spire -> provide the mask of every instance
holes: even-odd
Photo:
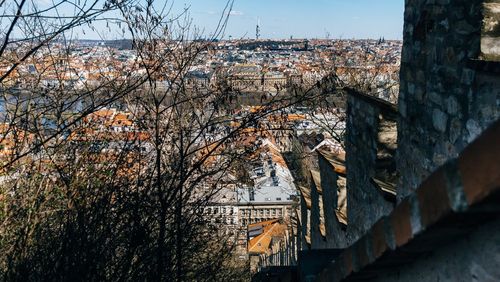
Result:
[[[260,20],[259,18],[256,26],[256,40],[259,40],[260,38]]]

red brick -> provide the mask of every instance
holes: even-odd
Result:
[[[405,244],[412,238],[411,217],[411,211],[410,202],[406,199],[401,202],[393,211],[390,216],[390,222],[393,229],[396,246],[399,247]]]
[[[385,224],[386,219],[382,217],[372,228],[372,237],[373,255],[375,259],[378,259],[385,252],[389,249],[389,247],[386,239],[385,230]]]
[[[332,272],[325,278],[325,281],[342,281],[346,276],[346,270],[343,263],[343,260],[341,264],[339,261],[336,261],[333,266]]]
[[[495,191],[500,189],[500,121],[498,121],[489,128],[476,140],[465,149],[461,154],[459,158],[459,166],[467,202],[471,205],[479,202]]]
[[[351,248],[347,248],[341,255],[340,261],[342,261],[345,267],[344,271],[345,277],[349,275],[353,272],[352,249],[351,251]]]
[[[436,222],[444,216],[451,212],[450,201],[447,193],[446,182],[443,168],[441,168],[424,181],[421,186],[417,190],[417,196],[419,204],[420,213],[422,226],[425,228]]]
[[[370,263],[370,259],[367,253],[366,241],[366,237],[363,237],[356,242],[354,246],[355,251],[358,264],[358,268],[361,269],[368,265]]]

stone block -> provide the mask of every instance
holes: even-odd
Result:
[[[437,4],[440,5],[446,5],[450,4],[450,0],[437,0]]]
[[[468,132],[467,141],[469,143],[471,143],[473,141],[481,134],[482,130],[479,124],[476,120],[472,119],[469,119],[466,124],[466,128]]]
[[[461,122],[458,118],[454,118],[450,123],[449,140],[451,143],[455,143],[461,135],[463,126]]]
[[[398,106],[400,115],[404,118],[408,117],[407,116],[407,107],[405,102],[401,99],[398,101],[400,101]]]
[[[465,85],[472,85],[473,81],[474,83],[475,75],[475,71],[468,69],[464,69],[461,76],[461,83]]]
[[[408,87],[407,88],[408,94],[410,94],[410,96],[414,96],[415,92],[415,88],[416,88],[415,84],[411,83],[408,83]]]
[[[445,132],[446,130],[448,118],[447,114],[438,109],[434,109],[433,111],[432,118],[433,125],[435,129],[441,132]]]
[[[447,32],[449,29],[449,23],[448,19],[443,19],[445,20],[440,21],[439,24],[443,29],[443,30]]]
[[[465,211],[468,207],[461,179],[459,172],[458,163],[456,159],[453,159],[446,164],[443,168],[445,174],[446,180],[446,184],[450,205],[454,212],[461,212]]]
[[[452,96],[451,96],[446,99],[447,112],[451,115],[452,115],[456,114],[460,109],[460,106],[456,98]]]
[[[444,164],[448,159],[448,155],[443,153],[435,152],[433,155],[432,159],[434,166],[440,166]]]
[[[411,228],[413,236],[420,233],[424,229],[422,225],[421,218],[420,208],[419,206],[418,197],[416,194],[412,194],[406,198],[410,204],[410,218]]]
[[[447,63],[453,63],[455,61],[456,57],[454,48],[450,47],[447,47],[445,52],[446,60]]]
[[[428,96],[429,100],[438,105],[442,104],[442,99],[440,94],[434,91],[430,91],[429,93],[428,91]]]
[[[419,69],[416,73],[416,80],[419,84],[424,85],[426,81],[426,75],[424,71],[420,70]]]
[[[463,35],[467,35],[472,33],[476,31],[476,28],[465,20],[462,20],[455,24],[454,30],[458,33]]]
[[[414,97],[415,95],[415,99],[419,102],[423,102],[425,98],[425,90],[421,87],[416,87]]]

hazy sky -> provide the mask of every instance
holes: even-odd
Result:
[[[404,0],[256,0],[235,0],[233,10],[226,33],[226,37],[230,35],[234,38],[243,37],[255,38],[256,23],[260,18],[261,38],[288,38],[292,36],[296,38],[324,38],[328,35],[332,38],[375,38],[384,37],[388,39],[402,39]],[[176,0],[175,4],[177,8],[185,6],[190,7],[191,15],[196,25],[205,27],[207,31],[214,28],[225,5],[226,0]]]
[[[371,38],[402,39],[404,0],[234,0],[234,4],[224,38],[255,38],[256,23],[260,20],[261,38],[283,39],[292,36],[296,38]],[[228,0],[155,0],[155,6],[166,2],[168,6],[173,2],[173,14],[177,14],[189,7],[189,15],[196,26],[202,28],[207,36],[214,31]],[[88,28],[81,27],[74,30],[76,36],[80,38],[97,39],[102,36],[108,39],[116,39],[123,35],[117,32],[110,36],[106,35],[107,30],[105,22],[99,22],[94,24],[100,36]],[[33,0],[42,7],[52,4],[52,0]],[[59,11],[60,15],[70,14],[74,7],[70,5],[70,9],[62,7]]]

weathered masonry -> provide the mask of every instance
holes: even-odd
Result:
[[[299,255],[298,270],[300,279],[306,281],[500,281],[500,181],[500,39],[500,0],[405,0],[404,42],[400,74],[400,94],[397,106],[354,90],[348,90],[347,109],[347,135],[345,141],[345,156],[322,148],[317,150],[319,169],[310,186],[302,190],[303,210],[301,215],[303,250]]]
[[[404,41],[400,74],[401,80],[399,103],[400,117],[398,129],[398,169],[401,175],[398,190],[398,197],[400,201],[412,192],[431,172],[451,159],[457,157],[462,150],[484,130],[499,118],[500,72],[499,66],[500,54],[500,1],[496,0],[439,1],[421,0],[407,0],[405,10]]]

